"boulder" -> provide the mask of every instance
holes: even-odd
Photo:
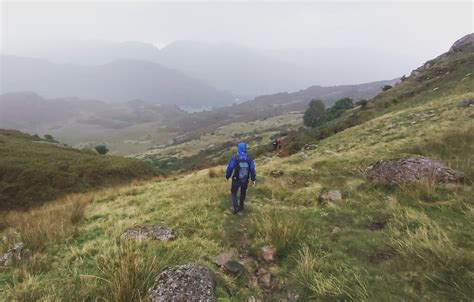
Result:
[[[23,259],[27,257],[31,254],[30,250],[26,248],[26,245],[22,243],[16,243],[13,248],[9,249],[5,254],[0,257],[0,265],[4,266],[8,266],[13,264],[14,263],[19,262]]]
[[[461,177],[461,173],[443,165],[441,162],[427,157],[415,157],[413,158],[391,160],[382,160],[376,162],[365,169],[365,175],[374,181],[384,184],[400,184],[417,182],[423,180],[428,180],[437,183],[445,183],[458,181]]]
[[[149,297],[152,302],[183,301],[207,301],[212,302],[217,301],[215,294],[216,281],[213,272],[208,268],[192,263],[182,265],[169,268],[163,271],[156,280],[155,284],[156,285],[149,290]]]
[[[226,263],[231,260],[240,258],[239,257],[239,254],[237,249],[236,248],[232,248],[222,253],[215,258],[214,261],[215,264],[221,267]]]
[[[268,262],[272,262],[276,260],[277,252],[275,247],[271,245],[266,245],[261,248],[261,258]]]
[[[325,203],[334,202],[342,200],[342,195],[340,191],[336,190],[332,190],[321,194],[318,199],[320,203]]]
[[[160,226],[140,226],[131,228],[122,233],[121,237],[124,239],[135,240],[141,240],[146,239],[153,240],[168,241],[176,239],[176,235],[175,231],[169,228],[165,228]]]

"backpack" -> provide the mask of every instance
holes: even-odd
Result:
[[[235,174],[234,174],[239,181],[244,182],[248,181],[250,172],[250,161],[247,157],[247,159],[243,161],[241,160],[237,160],[236,170]]]

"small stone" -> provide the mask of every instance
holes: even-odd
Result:
[[[233,259],[237,259],[239,256],[238,250],[235,248],[230,248],[230,249],[219,255],[214,259],[214,263],[219,266],[222,266],[227,262]]]
[[[326,203],[338,201],[342,200],[342,196],[341,192],[337,190],[332,190],[334,191],[329,191],[324,193],[319,196],[319,202],[322,203]]]
[[[270,273],[266,273],[259,278],[259,282],[263,287],[268,289],[272,287],[272,282],[271,284],[272,278],[272,277]]]
[[[267,246],[263,246],[261,250],[261,255],[264,260],[268,262],[271,262],[275,261],[277,252],[275,247],[271,245],[265,245]]]
[[[226,274],[234,276],[238,276],[242,274],[242,273],[246,271],[245,267],[240,263],[234,260],[230,260],[223,265],[223,270]]]
[[[334,234],[338,233],[342,230],[340,228],[336,226],[336,228],[335,226],[332,230],[333,235]]]

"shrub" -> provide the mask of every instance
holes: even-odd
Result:
[[[365,109],[368,103],[369,102],[365,99],[363,99],[359,101],[354,105],[361,106],[362,109]]]
[[[109,152],[108,147],[107,149],[106,145],[101,144],[103,145],[99,145],[95,146],[95,151],[96,149],[97,153],[104,155]]]
[[[386,91],[392,89],[390,88],[394,88],[390,85],[385,85],[382,87],[382,91]]]

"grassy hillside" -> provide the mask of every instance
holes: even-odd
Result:
[[[399,84],[387,91],[382,92],[368,102],[365,107],[360,106],[346,112],[343,116],[324,125],[313,129],[309,129],[295,133],[286,141],[290,153],[298,150],[309,141],[313,142],[326,137],[350,127],[361,124],[372,119],[391,112],[396,112],[412,106],[440,98],[472,92],[474,85],[472,70],[474,70],[474,45],[470,43],[427,62],[421,67],[414,71]],[[462,101],[469,101],[470,96],[466,94],[465,99],[460,100],[460,107]]]
[[[103,156],[90,152],[76,150],[16,131],[8,130],[0,130],[0,209],[16,208],[28,206],[53,199],[59,196],[74,192],[81,192],[109,185],[123,183],[138,178],[151,178],[154,174],[154,169],[142,161],[111,156]]]
[[[285,300],[289,293],[298,293],[301,301],[470,301],[473,295],[474,272],[473,203],[474,147],[473,108],[464,101],[474,99],[472,75],[464,69],[472,65],[473,54],[471,49],[450,72],[436,79],[435,83],[426,78],[415,84],[416,76],[371,101],[368,113],[361,119],[324,138],[308,135],[305,140],[319,140],[316,148],[284,158],[274,157],[257,157],[258,186],[250,189],[245,216],[235,216],[230,214],[229,185],[221,176],[225,167],[220,166],[182,176],[110,189],[87,195],[74,195],[26,213],[10,212],[5,217],[4,250],[14,242],[22,241],[32,248],[32,255],[26,261],[1,269],[0,274],[0,294],[8,300],[82,301],[87,300],[138,301],[146,297],[153,280],[164,267],[194,261],[215,270],[218,280],[217,295],[221,301],[248,301],[251,297],[269,301]],[[435,185],[427,179],[410,185],[388,186],[378,185],[365,178],[361,170],[375,160],[420,154],[433,157],[462,172],[465,178],[457,184]],[[256,259],[261,246],[271,244],[277,248],[278,256],[276,263],[267,268],[277,283],[271,291],[264,290],[251,276],[229,277],[212,264],[212,258],[231,247]],[[158,224],[176,229],[178,239],[170,242],[148,241],[125,243],[118,238],[126,228],[143,224]],[[342,194],[342,201],[326,204],[318,204],[318,195],[329,190],[339,190]],[[334,121],[333,125],[343,125],[363,109],[357,108]],[[411,95],[400,94],[411,87],[419,87]],[[282,170],[284,174],[276,178],[271,176],[274,170]],[[429,69],[418,76],[427,76]]]

